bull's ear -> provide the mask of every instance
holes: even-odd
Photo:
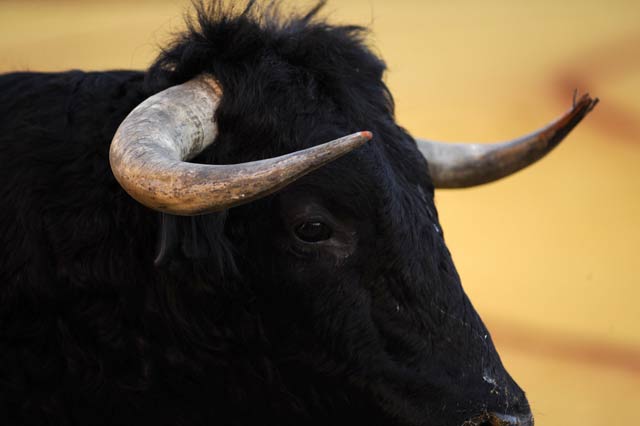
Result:
[[[163,267],[168,263],[170,259],[175,258],[180,251],[180,245],[179,241],[176,217],[165,213],[161,213],[160,224],[158,232],[156,255],[154,262],[156,267]]]
[[[227,251],[220,248],[226,241],[223,235],[227,213],[225,211],[216,214],[192,217],[178,216],[161,212],[158,234],[156,256],[154,263],[157,267],[171,266],[172,262],[184,260],[196,260],[220,256]]]

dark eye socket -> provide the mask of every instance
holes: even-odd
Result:
[[[332,234],[332,230],[329,226],[322,222],[316,221],[310,221],[308,222],[304,222],[298,225],[294,229],[295,235],[301,240],[305,242],[312,243],[323,241],[331,238]]]

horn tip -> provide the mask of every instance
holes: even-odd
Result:
[[[361,137],[367,141],[371,140],[373,137],[373,136],[372,132],[368,131],[363,131],[359,132],[360,137]]]
[[[579,97],[576,101],[577,95],[577,90],[574,92],[573,109],[584,109],[586,113],[590,112],[599,102],[599,98],[592,98],[589,93],[585,93]]]

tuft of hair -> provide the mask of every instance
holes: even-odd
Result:
[[[147,80],[150,90],[154,90],[183,82],[204,71],[213,72],[219,79],[218,71],[232,69],[239,71],[244,67],[251,66],[251,62],[264,59],[264,51],[272,52],[290,64],[322,73],[329,73],[336,68],[335,58],[341,58],[341,65],[348,62],[353,68],[339,67],[341,73],[349,72],[358,73],[359,78],[381,79],[386,69],[385,63],[367,47],[368,28],[356,25],[331,25],[320,13],[327,1],[321,0],[309,9],[302,11],[291,7],[280,0],[249,0],[245,2],[234,2],[226,0],[195,0],[193,4],[194,13],[186,15],[186,31],[177,35],[173,42],[161,49],[161,53],[148,71]]]

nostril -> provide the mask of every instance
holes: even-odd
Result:
[[[534,424],[533,417],[531,413],[524,415],[517,415],[519,416],[495,413],[491,413],[489,416],[495,421],[489,425],[496,426],[533,426]]]
[[[463,426],[533,426],[534,424],[533,416],[529,413],[524,415],[511,415],[496,413],[487,413],[464,423]]]

